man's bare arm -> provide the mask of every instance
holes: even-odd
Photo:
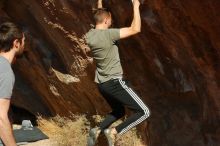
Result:
[[[12,128],[11,124],[8,117],[8,112],[10,105],[10,100],[8,99],[0,99],[0,109],[1,107],[0,114],[0,136],[6,146],[16,146],[16,143],[13,135]]]
[[[139,0],[133,0],[133,8],[134,14],[132,23],[130,27],[121,28],[120,31],[120,39],[126,38],[130,36],[134,35],[140,32],[141,30],[141,21],[140,12],[139,8],[140,4]]]
[[[98,9],[104,8],[103,7],[102,0],[98,0]]]

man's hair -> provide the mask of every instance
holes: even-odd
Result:
[[[96,9],[94,15],[94,19],[96,24],[101,23],[103,22],[106,17],[111,16],[110,10],[109,12],[107,9],[99,8],[100,9]]]
[[[21,41],[23,37],[23,33],[21,29],[15,24],[11,22],[4,22],[0,24],[0,52],[6,52],[10,51],[10,50],[13,46],[13,44],[14,40],[18,39],[21,43]]]

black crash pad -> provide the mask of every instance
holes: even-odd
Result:
[[[24,130],[23,128],[19,129],[17,129],[13,130],[16,142],[16,143],[29,142],[33,142],[45,139],[46,139],[50,138],[44,134],[41,130],[36,127],[32,127],[34,128],[31,130]],[[3,146],[1,139],[0,141],[0,146]]]

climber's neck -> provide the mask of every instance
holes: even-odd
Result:
[[[108,29],[108,26],[106,25],[101,24],[97,24],[95,28],[98,29]]]

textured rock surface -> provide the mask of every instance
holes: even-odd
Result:
[[[144,137],[145,141],[153,146],[215,146],[220,145],[220,130],[219,126],[220,118],[220,18],[220,0],[214,0],[204,1],[196,0],[192,1],[188,0],[168,0],[164,1],[160,0],[152,0],[144,3],[141,7],[142,19],[142,33],[128,39],[120,41],[120,55],[126,78],[128,78],[137,92],[151,108],[152,115],[148,123],[142,124],[141,129],[141,133]],[[95,66],[89,63],[86,53],[86,47],[82,38],[85,33],[89,30],[92,23],[92,9],[95,5],[95,0],[38,0],[7,0],[4,4],[3,11],[1,11],[1,16],[6,15],[22,25],[28,33],[27,36],[27,51],[22,59],[19,59],[14,67],[17,79],[13,104],[26,109],[34,114],[39,113],[46,115],[53,115],[57,114],[66,115],[70,112],[80,112],[92,114],[97,112],[101,114],[105,113],[109,110],[101,96],[98,92],[95,83],[93,82]],[[105,0],[105,6],[113,11],[114,22],[116,27],[127,26],[130,24],[132,16],[132,8],[129,0],[113,0],[109,1]]]

